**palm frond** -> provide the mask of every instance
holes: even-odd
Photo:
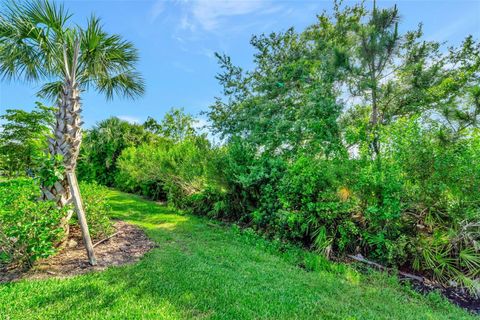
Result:
[[[50,82],[45,84],[42,86],[37,94],[39,97],[47,99],[53,101],[58,98],[63,89],[63,85],[64,85],[63,81],[53,81],[55,82]]]
[[[24,12],[24,16],[28,17],[31,23],[36,26],[43,25],[48,28],[59,34],[61,34],[65,28],[66,24],[72,15],[65,9],[64,5],[58,3],[45,0],[39,0],[35,1],[31,1],[23,2],[18,7]]]
[[[143,94],[145,90],[144,80],[138,72],[130,71],[125,71],[125,72],[118,74],[114,76],[107,76],[95,79],[95,83],[98,91],[106,95],[107,99],[111,99],[115,96],[121,96],[127,98],[135,98]]]
[[[133,71],[138,60],[138,52],[132,43],[123,39],[118,35],[109,35],[103,29],[99,18],[93,16],[89,19],[87,27],[81,34],[81,54],[79,62],[79,82],[97,87],[98,91],[106,94],[107,99],[111,99],[114,94],[132,98],[136,97],[144,92],[144,82],[140,74]]]
[[[102,30],[100,19],[94,16],[89,19],[87,28],[81,33],[82,40],[81,45],[82,55],[81,62],[86,72],[91,75],[96,74],[113,74],[134,68],[135,64],[138,60],[138,53],[132,43],[124,40],[118,35],[109,35]]]
[[[45,80],[49,82],[40,89],[39,96],[54,98],[61,88],[59,82],[73,77],[83,90],[90,86],[94,87],[111,99],[115,95],[133,98],[144,92],[144,82],[140,74],[134,70],[138,59],[138,53],[131,42],[123,40],[121,36],[108,34],[103,29],[100,19],[94,16],[89,19],[85,29],[79,26],[67,26],[71,15],[62,5],[48,0],[19,1],[7,0],[0,14],[0,78],[8,80],[13,79],[23,79],[27,81],[36,81]],[[77,51],[75,43],[80,43]]]
[[[0,16],[0,75],[5,79],[23,79],[27,81],[35,81],[55,75],[59,69],[59,39],[63,39],[64,27],[70,16],[61,6],[45,0],[29,1],[7,1],[4,5],[4,9]]]

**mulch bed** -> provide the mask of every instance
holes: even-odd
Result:
[[[95,252],[97,260],[97,265],[93,266],[89,264],[85,249],[82,240],[80,229],[76,226],[71,226],[70,238],[66,246],[61,252],[54,256],[43,260],[37,261],[33,267],[27,271],[16,270],[4,271],[0,271],[0,282],[8,282],[23,279],[39,279],[51,277],[58,277],[62,278],[94,271],[100,271],[112,266],[117,266],[129,264],[136,262],[146,253],[156,246],[154,242],[148,238],[142,230],[137,227],[122,221],[117,221],[114,226],[116,234],[111,238],[95,246]]]
[[[469,293],[466,289],[457,287],[446,287],[439,284],[434,283],[427,281],[422,282],[418,281],[410,280],[412,283],[412,287],[417,291],[426,294],[431,292],[436,291],[440,292],[443,296],[453,303],[462,308],[475,314],[480,315],[480,297],[475,297]]]
[[[410,282],[414,290],[423,294],[427,294],[436,291],[438,292],[451,302],[464,309],[474,314],[480,314],[480,298],[473,295],[465,288],[454,286],[445,286],[423,275],[417,275],[411,270],[404,270],[403,271],[398,270],[398,277],[401,282]],[[372,261],[366,259],[361,255],[353,256],[349,255],[347,260],[343,259],[337,259],[337,261],[350,263],[354,262],[355,263],[362,262],[362,266],[357,264],[355,268],[360,271],[367,271],[366,266],[385,272],[392,273],[392,270]]]

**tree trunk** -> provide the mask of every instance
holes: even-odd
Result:
[[[376,89],[374,89],[372,93],[372,113],[370,122],[371,124],[371,132],[372,136],[371,147],[373,155],[373,158],[379,162],[380,160],[380,146],[379,131],[378,133],[379,127],[379,113],[377,103]]]
[[[43,186],[42,189],[44,199],[56,201],[59,207],[63,207],[72,202],[72,195],[66,173],[75,172],[76,164],[82,138],[81,130],[80,105],[80,100],[78,86],[67,80],[64,84],[58,103],[58,109],[56,115],[56,123],[54,129],[54,137],[49,139],[49,152],[52,156],[59,155],[63,156],[63,163],[65,167],[65,176],[50,187]],[[72,209],[62,221],[61,224],[65,232],[65,239],[68,237],[69,231],[68,223],[73,213]]]
[[[372,84],[373,82],[372,91],[372,105],[371,126],[371,130],[372,138],[370,146],[371,146],[373,158],[376,164],[378,173],[382,173],[382,161],[380,152],[379,121],[379,116],[377,90],[376,72],[373,63],[372,66]],[[380,206],[384,205],[383,204],[383,187],[382,183],[377,183],[375,194]]]

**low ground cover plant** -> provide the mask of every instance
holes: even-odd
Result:
[[[59,224],[61,220],[66,214],[66,209],[59,209],[53,201],[39,201],[40,191],[38,184],[31,179],[17,179],[0,182],[0,267],[9,266],[29,267],[36,259],[48,257],[56,252],[56,244],[62,239],[63,231]]]
[[[95,239],[100,239],[108,236],[112,234],[114,230],[113,228],[113,224],[110,218],[111,214],[111,208],[107,201],[108,189],[107,187],[100,185],[94,182],[92,183],[81,182],[80,185],[80,190],[83,198],[84,208],[91,236]],[[75,218],[72,221],[73,224],[77,223]]]
[[[71,206],[59,209],[54,201],[40,201],[41,194],[38,181],[30,178],[18,178],[0,182],[0,268],[9,267],[17,267],[26,268],[31,266],[37,259],[46,258],[56,253],[59,249],[59,245],[65,240],[63,230],[61,226],[62,220],[67,214],[68,210],[74,210]],[[111,210],[106,200],[108,189],[100,185],[81,183],[81,191],[84,197],[84,205],[92,236],[98,239],[110,235],[113,231],[112,223],[109,218]],[[70,222],[75,224],[75,219]]]

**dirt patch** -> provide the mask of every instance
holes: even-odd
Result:
[[[439,292],[446,298],[451,302],[462,308],[475,314],[480,315],[480,297],[476,297],[470,294],[466,289],[457,287],[446,287],[439,284],[427,282],[427,281],[422,282],[402,279],[406,281],[411,281],[413,288],[417,291],[426,294],[435,291]]]
[[[143,231],[137,227],[119,220],[114,226],[116,234],[111,238],[95,246],[95,252],[97,260],[97,266],[92,266],[89,264],[79,228],[76,226],[72,226],[70,239],[67,244],[66,248],[56,255],[48,259],[37,261],[31,269],[25,272],[17,270],[13,270],[6,272],[0,271],[0,282],[6,282],[24,279],[38,279],[52,277],[66,277],[85,273],[93,271],[100,271],[112,266],[117,266],[129,264],[136,262],[147,252],[155,247],[155,243],[147,237]],[[95,239],[98,241],[102,239]]]
[[[436,291],[438,292],[451,302],[464,309],[474,314],[480,314],[480,297],[473,295],[465,288],[454,286],[445,286],[423,275],[415,274],[413,270],[402,270],[394,271],[372,261],[366,259],[361,255],[352,256],[350,255],[347,260],[343,259],[335,259],[340,262],[355,263],[359,262],[363,264],[355,264],[356,269],[362,272],[367,272],[368,268],[372,268],[397,275],[400,281],[405,282],[409,282],[412,284],[412,288],[418,292],[425,294]]]

